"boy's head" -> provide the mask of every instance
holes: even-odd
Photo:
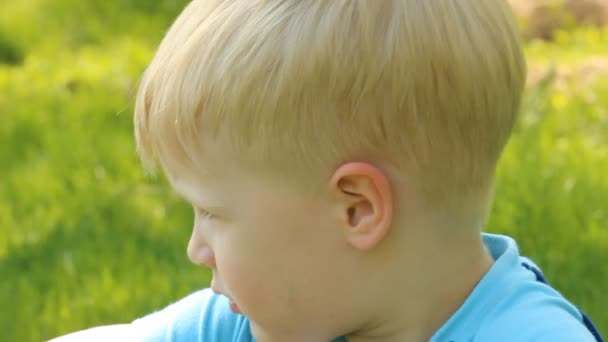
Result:
[[[423,225],[433,221],[411,218],[418,211],[442,213],[458,229],[481,221],[486,216],[496,163],[514,125],[525,77],[525,66],[516,28],[508,4],[503,0],[385,0],[203,0],[191,2],[170,29],[143,78],[136,104],[136,136],[139,154],[149,167],[159,163],[176,189],[198,209],[189,252],[191,259],[212,267],[218,291],[227,292],[258,325],[288,335],[299,329],[276,317],[328,334],[358,329],[355,316],[368,304],[349,302],[382,279],[382,271],[346,286],[370,261],[361,254],[369,255],[389,233],[415,221]],[[374,253],[374,262],[387,258],[388,253]],[[318,309],[331,300],[334,305],[324,311]]]

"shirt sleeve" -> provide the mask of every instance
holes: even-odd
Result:
[[[208,288],[194,293],[163,309],[136,320],[132,324],[133,330],[139,341],[152,342],[254,342],[250,332],[248,320],[243,316],[232,312],[229,308],[229,302],[226,297],[216,294]]]

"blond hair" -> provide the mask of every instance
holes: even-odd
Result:
[[[333,167],[350,160],[361,160],[393,166],[412,179],[431,199],[483,190],[492,182],[496,164],[514,124],[525,79],[525,64],[517,31],[510,8],[504,0],[200,0],[190,3],[167,33],[141,82],[135,110],[135,129],[138,151],[146,165],[152,166],[159,162],[166,171],[197,166],[203,149],[202,138],[224,136],[232,151],[250,164],[262,165],[303,177],[322,169],[330,173]]]

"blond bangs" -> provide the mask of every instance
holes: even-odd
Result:
[[[345,161],[356,160],[390,164],[412,177],[429,196],[439,197],[486,188],[491,181],[496,163],[514,125],[525,78],[525,64],[516,26],[509,5],[503,0],[481,1],[453,0],[422,1],[394,0],[315,0],[289,1],[267,0],[230,0],[222,1],[194,0],[183,12],[167,34],[142,81],[136,104],[135,125],[138,150],[146,165],[162,164],[164,168],[197,168],[201,157],[203,136],[224,131],[235,154],[252,163],[263,164],[280,171],[306,175],[321,169],[331,172],[332,168]]]
[[[197,64],[193,63],[195,42],[186,43],[199,28],[207,16],[211,16],[221,3],[221,1],[192,1],[173,25],[161,43],[155,56],[142,77],[135,105],[134,125],[137,151],[147,171],[154,174],[160,166],[165,172],[174,173],[197,167],[201,152],[201,141],[200,119],[201,107],[205,100],[202,96],[200,80],[197,76]]]

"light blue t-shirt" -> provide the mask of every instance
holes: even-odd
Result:
[[[590,342],[601,341],[599,334],[587,318],[574,306],[565,299],[555,290],[546,284],[542,275],[535,264],[528,259],[520,256],[517,245],[513,239],[502,235],[483,234],[484,242],[495,260],[494,264],[478,284],[463,304],[453,315],[431,338],[429,342],[469,342],[473,341],[510,342],[516,341],[553,342]],[[226,297],[213,293],[209,288],[194,293],[160,311],[137,320],[132,324],[142,341],[159,342],[256,342],[251,334],[248,319],[231,311]],[[346,341],[343,337],[334,341]]]

